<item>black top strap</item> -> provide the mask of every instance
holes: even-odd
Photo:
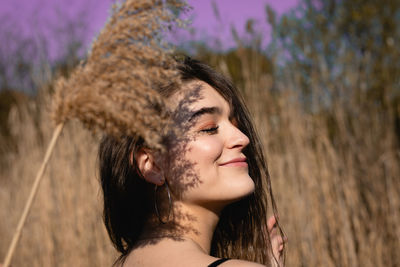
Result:
[[[210,267],[215,267],[219,265],[228,260],[230,259],[228,258],[221,258],[223,259],[219,259],[213,262],[209,265],[207,266]]]

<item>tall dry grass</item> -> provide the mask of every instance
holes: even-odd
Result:
[[[336,102],[331,112],[310,113],[304,111],[295,92],[286,88],[296,85],[296,77],[273,85],[271,75],[260,71],[258,57],[241,57],[242,64],[249,70],[244,75],[244,93],[264,142],[281,220],[288,237],[287,266],[399,266],[400,216],[400,183],[399,152],[390,118],[382,119],[380,113],[371,106],[367,111],[354,103],[346,104]],[[95,169],[97,139],[85,131],[79,124],[71,123],[64,131],[53,156],[12,264],[14,266],[25,266],[27,261],[32,266],[110,266],[116,255],[108,239],[101,220],[101,203]],[[48,111],[48,96],[40,101],[12,111],[10,115],[10,128],[17,148],[6,155],[6,169],[2,170],[0,181],[0,218],[0,256],[3,256],[30,186],[33,175],[37,169],[52,131]],[[353,112],[364,111],[356,117],[351,117],[348,110],[351,106]],[[271,93],[270,86],[281,86],[280,92]],[[333,123],[337,130],[333,138],[331,131]]]
[[[112,14],[107,24],[93,43],[87,59],[83,61],[66,77],[61,76],[55,83],[55,92],[53,96],[53,118],[57,125],[54,136],[38,173],[35,179],[23,212],[3,265],[8,266],[14,251],[27,215],[31,209],[31,205],[42,177],[42,172],[47,164],[47,159],[53,149],[53,145],[66,122],[71,119],[78,119],[90,129],[101,129],[104,133],[118,137],[126,135],[133,136],[140,136],[144,139],[146,144],[154,148],[164,149],[161,143],[163,132],[167,130],[167,111],[162,97],[152,87],[164,84],[178,85],[178,78],[175,66],[176,62],[172,57],[162,39],[165,29],[169,29],[181,21],[176,18],[176,13],[184,10],[186,4],[179,0],[127,0],[113,5]]]
[[[110,266],[113,261],[114,252],[111,243],[107,241],[107,235],[101,220],[101,197],[95,171],[97,148],[96,138],[83,129],[78,123],[72,122],[65,127],[53,154],[23,232],[10,266]],[[10,112],[9,123],[12,138],[8,142],[15,142],[15,148],[10,151],[3,158],[3,168],[0,179],[0,201],[1,205],[0,214],[1,219],[0,234],[1,238],[0,247],[0,257],[3,259],[35,176],[43,158],[44,152],[51,136],[53,129],[49,112],[49,96],[45,95],[39,100],[27,103],[19,108],[15,108]]]
[[[328,85],[347,92],[333,98],[330,106],[316,100],[321,90],[321,82],[327,74],[322,59],[316,70],[317,74],[310,81],[314,105],[313,110],[305,110],[300,93],[296,88],[300,87],[300,72],[289,68],[279,79],[274,81],[271,75],[261,70],[261,58],[255,50],[249,53],[240,48],[236,53],[243,69],[243,90],[265,146],[271,177],[281,219],[288,238],[287,266],[400,266],[400,223],[400,153],[396,125],[396,106],[387,105],[386,110],[367,102],[365,93],[358,89],[361,73],[357,71],[357,62],[344,62],[343,83],[339,79]],[[223,71],[227,69],[223,60],[215,60],[216,65]],[[361,64],[373,64],[364,57]]]
[[[379,107],[364,104],[358,82],[360,74],[355,64],[347,64],[342,79],[345,83],[336,83],[345,93],[333,99],[329,108],[315,101],[315,108],[312,112],[305,110],[297,91],[291,89],[300,87],[300,74],[290,70],[284,75],[285,79],[275,80],[262,66],[261,57],[255,53],[246,53],[239,49],[236,53],[242,68],[240,83],[264,143],[281,221],[288,238],[287,253],[287,266],[400,266],[400,159],[399,146],[396,135],[395,114],[400,111],[398,106],[388,107],[383,114]],[[108,239],[101,220],[101,202],[95,168],[97,139],[82,129],[80,125],[73,123],[66,127],[50,163],[12,264],[14,266],[26,266],[27,261],[32,266],[110,266],[116,256]],[[26,197],[52,131],[48,113],[49,97],[45,96],[38,102],[32,102],[10,113],[10,127],[15,147],[4,156],[0,180],[0,257],[4,257],[5,252]],[[228,76],[234,76],[228,67],[229,62],[211,55],[210,61]],[[317,96],[319,84],[325,73],[321,72],[312,79],[310,88]],[[322,70],[325,62],[320,62],[319,66]],[[354,96],[348,92],[360,92]],[[269,90],[273,87],[279,90]]]

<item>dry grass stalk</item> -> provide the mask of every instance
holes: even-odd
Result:
[[[252,75],[244,80],[247,101],[257,123],[267,151],[269,166],[280,218],[289,239],[287,246],[287,266],[364,266],[369,267],[400,266],[400,223],[400,155],[393,131],[394,124],[387,124],[371,106],[361,112],[362,106],[351,101],[348,105],[338,103],[329,114],[310,114],[303,111],[296,95],[290,88],[298,86],[294,72],[284,81],[278,81],[281,89],[277,94],[271,93],[268,75],[256,69],[261,67],[254,59],[245,57]],[[98,184],[94,172],[97,141],[77,123],[73,122],[66,125],[56,147],[21,238],[22,245],[17,247],[18,256],[13,259],[12,266],[24,266],[29,261],[31,266],[110,266],[117,256],[108,238],[101,220],[101,207]],[[17,142],[18,150],[8,153],[4,166],[10,167],[0,170],[0,219],[0,240],[12,240],[10,231],[17,223],[18,217],[14,210],[21,210],[31,187],[32,180],[44,154],[43,140],[49,140],[52,134],[47,112],[41,112],[41,118],[35,118],[35,113],[30,109],[23,113],[23,120],[19,120],[17,115],[11,118],[11,133]],[[331,124],[326,123],[326,115],[334,116],[340,132],[335,135],[335,143],[330,138]],[[346,63],[348,78],[357,73],[358,68]],[[0,256],[5,255],[7,242],[0,242]],[[345,114],[349,109],[360,115],[355,118]],[[355,128],[349,129],[349,119]],[[38,108],[43,111],[45,105],[41,104]],[[48,179],[54,175],[58,179]],[[349,88],[357,85],[350,83]]]
[[[30,266],[56,266],[60,267],[73,266],[111,266],[116,255],[115,250],[109,240],[101,218],[102,204],[95,172],[97,148],[99,140],[82,127],[81,123],[74,120],[65,125],[55,147],[34,201],[10,266],[25,266],[28,261]],[[15,150],[11,150],[5,155],[3,164],[10,167],[0,170],[0,203],[2,203],[0,213],[0,240],[0,262],[2,263],[13,234],[9,229],[15,229],[24,206],[37,171],[40,166],[48,143],[43,140],[50,140],[53,133],[53,129],[49,112],[50,97],[46,92],[46,99],[38,104],[32,103],[19,109],[13,109],[10,119],[13,139],[17,141]]]
[[[170,8],[181,9],[185,7],[184,3],[179,0],[127,0],[119,6],[115,5],[111,19],[94,43],[88,60],[77,67],[68,79],[62,78],[57,80],[53,116],[57,126],[41,167],[36,176],[35,180],[5,259],[4,267],[9,265],[44,172],[55,144],[65,122],[73,118],[79,119],[90,129],[98,128],[111,135],[118,137],[126,135],[133,136],[141,136],[149,146],[158,149],[163,149],[162,142],[163,135],[168,131],[168,113],[163,99],[153,88],[157,86],[172,84],[179,86],[179,78],[175,65],[175,61],[161,40],[163,29],[170,27],[174,22],[179,22]]]
[[[298,101],[298,96],[291,88],[298,88],[302,82],[298,78],[299,72],[289,70],[285,80],[275,81],[280,90],[276,93],[271,93],[268,73],[262,73],[258,57],[242,57],[240,63],[248,68],[244,83],[247,102],[252,110],[266,148],[273,186],[283,227],[288,237],[287,266],[380,266],[400,266],[400,178],[400,154],[395,134],[393,117],[383,118],[381,113],[372,106],[363,107],[356,96],[342,98],[326,113],[305,113]],[[97,142],[76,123],[68,123],[65,128],[49,165],[47,176],[57,175],[57,179],[44,179],[33,207],[33,211],[24,230],[29,234],[23,235],[13,266],[23,266],[28,262],[33,266],[110,266],[116,256],[102,225],[99,199],[95,197],[99,189],[93,173]],[[34,118],[34,112],[29,111],[24,113],[25,120],[12,119],[13,136],[18,140],[16,153],[9,153],[5,166],[10,167],[0,175],[0,201],[3,205],[0,211],[0,235],[3,241],[11,239],[10,230],[18,219],[14,211],[22,208],[34,175],[44,151],[42,139],[49,139],[51,133],[47,117]],[[360,68],[352,61],[343,61],[344,76],[328,86],[342,86],[343,92],[354,91],[359,85],[357,80],[366,80],[359,74]],[[317,76],[310,83],[316,93],[321,84]],[[4,255],[6,248],[5,242],[0,242],[0,254]],[[332,126],[338,127],[332,140]],[[368,66],[374,65],[366,59],[363,65]],[[323,62],[314,66],[324,66]]]
[[[27,217],[40,184],[42,180],[43,174],[46,168],[52,152],[64,125],[62,122],[56,128],[54,132],[50,143],[46,151],[44,159],[37,174],[35,179],[27,201],[24,207],[24,209],[20,219],[18,223],[17,228],[4,261],[4,267],[9,266],[12,256],[17,244]]]

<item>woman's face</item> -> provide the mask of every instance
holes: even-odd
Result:
[[[185,85],[184,89],[170,97],[169,104],[175,112],[174,125],[179,133],[170,139],[169,153],[170,171],[167,177],[172,190],[182,202],[213,207],[218,209],[253,192],[254,188],[254,183],[248,173],[248,167],[243,150],[249,143],[249,138],[238,129],[229,104],[218,92],[205,82],[194,81]]]

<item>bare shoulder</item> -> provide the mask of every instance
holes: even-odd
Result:
[[[265,266],[258,263],[248,261],[233,259],[231,260],[229,260],[220,265],[222,267],[265,267]]]
[[[154,244],[150,244],[136,248],[129,254],[124,263],[124,267],[139,266],[163,266],[167,267],[172,266],[207,266],[219,259],[208,255],[201,251],[198,246],[191,242],[183,241],[177,241],[165,239]],[[257,263],[235,259],[231,259],[220,264],[218,267],[230,267],[228,266],[237,267],[259,267],[263,265]]]
[[[130,252],[124,263],[124,267],[145,266],[159,266],[170,267],[181,266],[205,266],[218,259],[202,252],[197,245],[187,241],[177,241],[169,239],[163,239],[156,243],[148,244],[136,248]]]

